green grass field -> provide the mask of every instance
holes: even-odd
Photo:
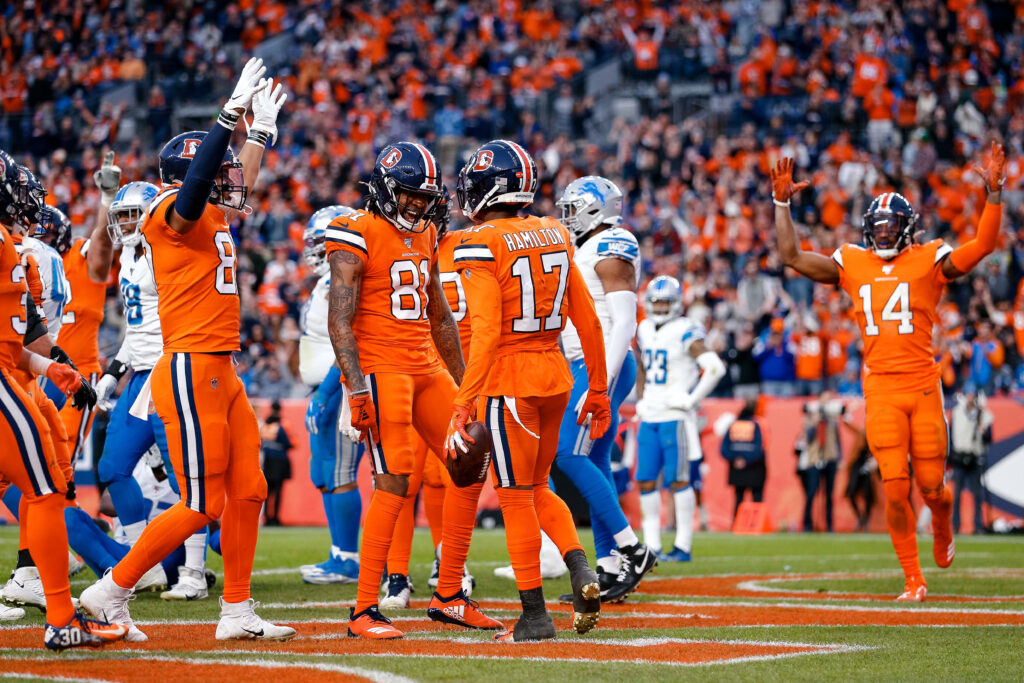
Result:
[[[19,665],[37,659],[54,663],[52,676],[76,676],[70,664],[94,658],[170,657],[195,663],[272,660],[282,665],[277,680],[311,680],[328,675],[326,664],[375,680],[490,680],[531,682],[551,679],[599,681],[714,679],[771,680],[1022,680],[1024,671],[1024,542],[1019,537],[958,537],[958,554],[952,569],[935,570],[929,539],[921,539],[922,562],[929,585],[929,601],[920,606],[891,602],[903,583],[887,536],[802,534],[741,537],[728,534],[697,534],[692,563],[661,565],[624,609],[610,610],[596,630],[582,637],[569,632],[566,608],[552,605],[559,631],[559,644],[548,646],[489,644],[490,634],[431,629],[422,608],[395,615],[410,636],[400,644],[368,644],[344,638],[347,605],[354,599],[355,586],[311,586],[303,584],[295,567],[323,559],[328,543],[326,529],[264,529],[257,550],[253,591],[262,615],[271,620],[297,622],[300,638],[283,644],[218,644],[214,652],[191,651],[188,642],[210,645],[218,612],[217,600],[169,605],[153,593],[140,595],[131,605],[136,622],[193,622],[189,625],[141,625],[152,637],[145,652],[125,649],[55,655],[28,646],[41,641],[41,632],[16,628],[43,622],[38,612],[0,631],[0,672],[28,672]],[[501,531],[476,531],[469,565],[478,582],[475,596],[491,614],[514,624],[515,611],[487,607],[518,597],[513,583],[493,577],[493,568],[508,561]],[[412,574],[418,600],[429,599],[429,534],[419,529],[414,542]],[[17,547],[17,529],[0,527],[0,555],[12,565]],[[569,589],[568,578],[544,582],[549,602]],[[161,641],[162,629],[191,628],[188,641]],[[765,652],[790,644],[801,644],[802,653],[780,658]],[[71,581],[76,596],[94,578],[88,570]],[[134,680],[113,670],[101,680]],[[209,565],[219,573],[221,559],[211,553]],[[322,668],[291,671],[286,665],[314,666]]]

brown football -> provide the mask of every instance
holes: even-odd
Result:
[[[492,448],[492,440],[489,432],[483,423],[479,421],[473,421],[466,426],[466,430],[470,437],[474,439],[475,443],[469,445],[469,451],[465,453],[458,453],[457,460],[446,456],[446,467],[455,485],[461,488],[485,481],[490,463]]]

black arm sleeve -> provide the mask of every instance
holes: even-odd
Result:
[[[27,346],[44,335],[48,332],[47,328],[42,316],[40,316],[32,294],[26,288],[26,313],[27,327],[26,332],[23,338],[23,344]]]

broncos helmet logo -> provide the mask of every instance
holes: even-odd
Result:
[[[604,194],[596,183],[592,181],[588,181],[580,186],[580,190],[591,194],[601,201],[603,207],[607,201]]]
[[[183,141],[183,149],[180,156],[186,158],[194,158],[194,157],[202,140],[190,138]]]
[[[386,168],[392,168],[402,159],[402,153],[400,149],[394,147],[385,158],[381,160],[381,164]]]
[[[488,150],[482,150],[478,152],[473,169],[475,171],[483,171],[487,169],[492,165],[494,156],[492,151]]]

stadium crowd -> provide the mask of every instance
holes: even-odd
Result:
[[[156,180],[156,152],[193,114],[204,128],[217,98],[231,85],[236,57],[286,33],[288,41],[276,45],[296,67],[282,72],[292,94],[261,178],[236,226],[244,323],[239,369],[252,395],[274,399],[304,395],[296,370],[302,304],[313,279],[300,256],[302,231],[312,211],[329,203],[360,205],[363,181],[377,151],[388,141],[416,136],[434,149],[449,180],[477,143],[500,135],[518,141],[535,156],[542,180],[534,210],[557,216],[554,201],[569,180],[597,172],[618,182],[626,195],[624,215],[642,243],[645,276],[677,275],[685,284],[688,311],[709,329],[709,345],[729,360],[730,371],[717,393],[818,394],[826,385],[844,395],[859,394],[858,334],[840,293],[783,270],[774,242],[768,168],[781,154],[797,158],[798,175],[814,184],[793,209],[806,245],[827,254],[842,242],[859,242],[860,217],[873,195],[901,191],[919,211],[922,240],[940,236],[953,244],[974,233],[985,192],[973,171],[990,130],[1000,134],[1008,154],[1002,246],[975,274],[948,287],[936,344],[949,392],[970,384],[989,393],[1024,391],[1024,246],[1020,233],[1024,203],[1024,6],[999,1],[913,0],[904,3],[802,0],[647,2],[393,1],[372,3],[254,0],[231,3],[145,3],[132,0],[22,0],[0,13],[0,96],[4,114],[0,145],[33,168],[81,233],[92,226],[99,199],[90,179],[107,149],[113,148],[127,180]],[[587,68],[618,59],[630,75],[637,116],[601,117],[610,100],[584,94]],[[678,83],[706,83],[705,113],[678,116]],[[101,348],[115,349],[120,322],[116,287],[111,286]]]

